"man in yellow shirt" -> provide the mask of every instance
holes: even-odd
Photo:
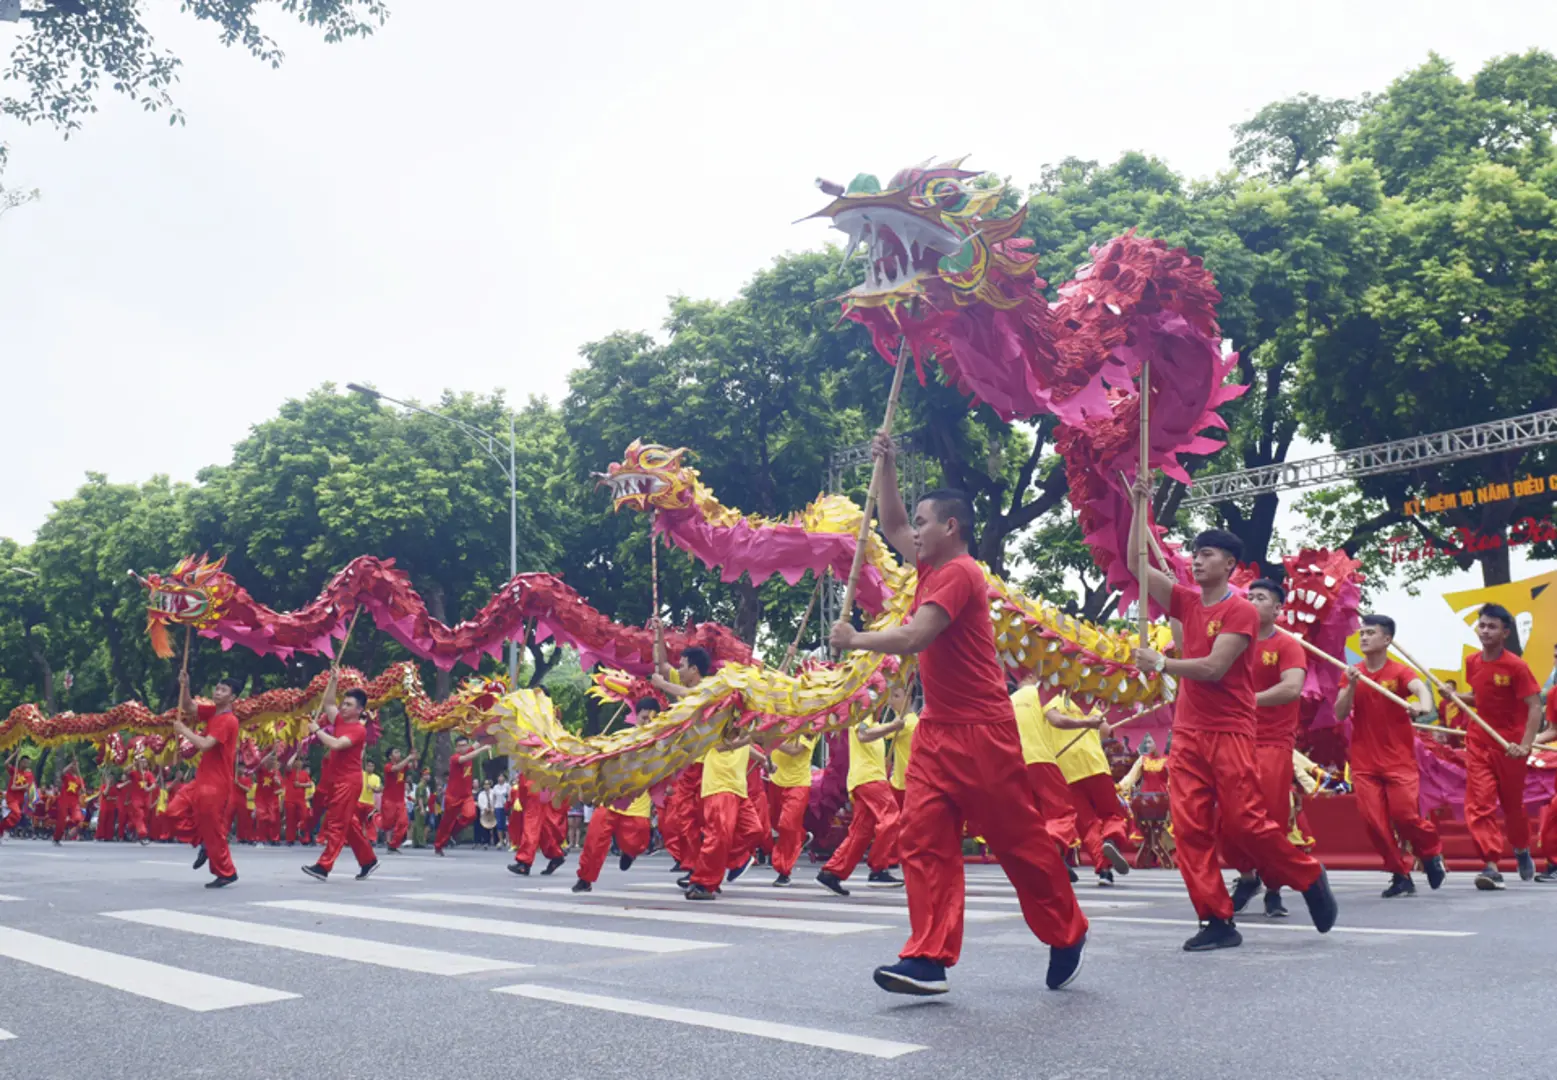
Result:
[[[1065,695],[1057,695],[1050,700],[1044,719],[1060,731],[1081,733],[1079,741],[1063,754],[1057,752],[1056,759],[1067,784],[1076,813],[1076,824],[1085,854],[1095,867],[1098,886],[1113,886],[1115,872],[1121,875],[1129,873],[1129,864],[1120,848],[1128,836],[1125,820],[1098,730],[1102,717],[1088,717]]]
[[[637,857],[647,850],[650,839],[650,817],[652,805],[650,794],[646,791],[606,805],[596,807],[588,826],[581,850],[576,881],[571,891],[575,893],[592,892],[592,885],[597,879],[614,838],[620,850],[619,869],[626,872]],[[635,711],[640,723],[649,719],[660,710],[658,700],[648,696],[636,702]]]
[[[919,722],[919,714],[915,711],[910,711],[910,700],[907,688],[899,688],[892,693],[891,704],[895,712],[903,718],[903,728],[892,741],[892,770],[889,780],[899,811],[903,808],[906,789],[906,773],[911,757],[913,736]]]
[[[358,817],[369,844],[377,844],[376,798],[382,789],[382,781],[371,760],[363,760],[363,782],[357,810]]]
[[[777,874],[773,884],[779,888],[791,885],[791,875],[803,846],[805,835],[804,822],[812,785],[812,757],[817,736],[797,736],[774,748],[771,758],[774,768],[770,779],[777,794],[774,817],[778,834],[772,857],[772,864]]]
[[[1076,811],[1065,776],[1056,758],[1056,753],[1065,743],[1056,739],[1057,730],[1047,719],[1037,686],[1038,674],[1028,671],[1011,697],[1023,754],[1024,767],[1032,786],[1035,800],[1047,830],[1064,853],[1080,842],[1076,826]]]
[[[818,874],[816,881],[840,896],[850,895],[843,885],[869,849],[867,885],[877,887],[902,887],[903,881],[892,876],[888,868],[897,861],[898,807],[887,779],[884,738],[902,730],[904,720],[900,713],[892,722],[875,725],[863,721],[849,730],[849,765],[846,783],[853,805],[853,815],[847,836]]]
[[[714,899],[727,872],[743,870],[749,862],[762,830],[760,818],[747,796],[747,772],[750,761],[752,736],[748,734],[733,740],[723,740],[708,751],[702,762],[701,798],[703,837],[692,872],[677,882],[684,885],[687,899],[701,901]]]

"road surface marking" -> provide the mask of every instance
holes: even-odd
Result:
[[[1393,936],[1412,936],[1446,938],[1462,938],[1476,936],[1476,932],[1423,929],[1335,926],[1329,933]],[[1196,927],[1199,923],[1179,919],[1123,916],[1095,916],[1091,922],[1113,922],[1188,927]],[[1312,925],[1268,923],[1247,921],[1238,923],[1239,930],[1247,929],[1314,933]]]
[[[689,904],[687,910],[670,910],[625,907],[620,905],[591,903],[584,897],[572,902],[522,898],[502,898],[452,893],[401,894],[400,898],[405,899],[584,915],[599,917],[635,919],[683,924],[724,926],[752,930],[773,930],[829,936],[890,929],[888,926],[846,921],[830,921],[722,913],[717,909],[722,900],[698,907]],[[656,898],[633,896],[645,903]]]

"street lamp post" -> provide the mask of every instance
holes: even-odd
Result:
[[[517,576],[517,489],[515,423],[511,410],[509,416],[508,462],[506,468],[497,452],[500,447],[499,437],[490,432],[445,414],[390,397],[378,391],[353,383],[347,383],[346,389],[372,399],[385,401],[409,410],[442,420],[453,425],[479,444],[504,473],[508,482],[510,509],[510,578]],[[518,643],[510,637],[508,653],[510,684],[517,684],[518,668]]]

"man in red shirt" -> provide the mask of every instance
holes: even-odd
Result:
[[[1528,759],[1542,717],[1540,687],[1523,659],[1505,647],[1514,626],[1513,617],[1504,606],[1489,603],[1480,608],[1476,630],[1483,651],[1466,659],[1466,674],[1471,693],[1459,695],[1509,744],[1505,751],[1480,725],[1472,725],[1467,734],[1465,811],[1467,829],[1485,867],[1475,878],[1475,887],[1488,892],[1505,888],[1496,862],[1503,850],[1504,831],[1514,851],[1521,879],[1529,881],[1536,875],[1523,799]],[[1495,814],[1500,804],[1504,817],[1504,830],[1498,829]]]
[[[1020,740],[1002,666],[996,653],[985,574],[969,553],[973,540],[971,507],[965,495],[954,491],[930,491],[916,505],[912,525],[898,491],[893,442],[886,433],[877,433],[871,449],[879,464],[879,524],[887,540],[905,558],[914,558],[919,576],[909,622],[881,631],[856,632],[846,616],[831,628],[832,647],[918,657],[924,701],[907,772],[899,845],[912,931],[897,963],[874,971],[876,984],[889,992],[921,995],[947,992],[946,968],[959,960],[963,934],[965,878],[961,844],[964,822],[976,822],[1017,893],[1028,927],[1050,947],[1046,985],[1055,991],[1069,985],[1080,971],[1089,926],[1077,903],[1065,867],[1037,809],[1023,765]]]
[[[477,815],[473,792],[474,763],[479,756],[491,749],[485,744],[472,749],[468,738],[461,736],[456,739],[453,752],[450,757],[444,804],[434,845],[435,854],[442,857],[445,848],[461,831],[476,820]]]
[[[354,687],[346,691],[338,708],[336,704],[337,672],[333,669],[322,698],[321,715],[332,731],[321,730],[318,716],[310,720],[310,732],[327,750],[325,772],[329,778],[330,787],[325,823],[322,833],[323,849],[316,863],[302,867],[303,873],[322,881],[327,879],[343,846],[349,844],[359,867],[356,880],[366,879],[378,868],[378,861],[357,811],[363,787],[363,754],[368,736],[363,717],[368,701],[365,691]]]
[[[1395,833],[1409,843],[1414,854],[1422,860],[1430,887],[1437,890],[1445,878],[1441,841],[1435,827],[1421,816],[1419,808],[1419,768],[1416,757],[1413,717],[1432,717],[1435,711],[1428,690],[1415,670],[1387,655],[1395,630],[1394,619],[1380,615],[1363,616],[1359,637],[1364,664],[1350,667],[1334,708],[1338,719],[1351,715],[1350,767],[1354,793],[1366,832],[1393,878],[1383,898],[1415,895],[1415,885],[1410,875],[1411,863],[1401,854]],[[1382,688],[1401,697],[1408,693],[1417,707],[1411,715],[1359,678],[1364,673]]]
[[[143,844],[149,843],[149,820],[152,795],[155,779],[143,754],[137,754],[125,778],[126,788],[121,793],[121,810],[122,832],[126,840],[132,836]]]
[[[399,747],[390,750],[382,780],[383,784],[380,807],[380,825],[386,835],[386,851],[397,854],[409,831],[409,821],[405,794],[407,770],[415,765],[416,755],[414,750],[407,756],[403,757]]]
[[[1207,530],[1194,539],[1192,569],[1198,589],[1181,585],[1166,573],[1147,566],[1137,568],[1147,581],[1150,598],[1182,624],[1182,658],[1169,658],[1145,646],[1136,650],[1136,664],[1144,671],[1162,672],[1179,680],[1169,772],[1169,796],[1179,867],[1202,928],[1183,945],[1187,952],[1240,946],[1242,939],[1233,922],[1233,901],[1221,878],[1215,850],[1219,823],[1222,839],[1247,852],[1266,885],[1301,889],[1316,929],[1325,934],[1333,925],[1339,909],[1322,865],[1290,844],[1285,830],[1266,815],[1255,761],[1256,717],[1253,644],[1259,635],[1259,617],[1252,604],[1232,591],[1229,580],[1243,549],[1241,539],[1223,530]],[[1130,552],[1145,549],[1148,518],[1141,514],[1132,524]],[[1136,487],[1137,506],[1147,497],[1149,480],[1143,476]]]
[[[255,806],[255,838],[258,843],[269,845],[278,845],[281,839],[281,814],[280,783],[274,755],[267,755],[255,774],[254,802]]]
[[[308,826],[311,815],[308,799],[312,778],[300,751],[295,749],[283,772],[283,799],[285,840],[288,846],[311,841]]]
[[[193,745],[201,754],[193,781],[184,787],[169,806],[169,819],[188,821],[201,848],[194,863],[195,870],[209,862],[213,880],[206,883],[206,888],[221,888],[238,881],[228,844],[229,803],[239,735],[239,724],[232,709],[244,684],[236,678],[223,679],[212,689],[212,703],[196,706],[189,691],[187,670],[179,672],[180,693],[178,714],[172,722],[175,733]],[[185,718],[197,718],[204,725],[204,733],[195,731],[185,724]]]
[[[7,765],[8,776],[3,811],[0,815],[0,838],[7,831],[16,827],[20,822],[27,793],[34,784],[34,775],[30,768],[30,759],[22,756],[22,751],[19,747],[12,755]]]
[[[1437,710],[1440,725],[1462,731],[1467,728],[1467,718],[1463,710],[1450,694],[1441,695]],[[1458,747],[1464,744],[1455,741],[1453,736],[1443,732],[1433,733],[1439,742]],[[1444,685],[1452,692],[1459,693],[1459,687],[1455,680],[1444,680]]]
[[[1263,810],[1285,832],[1289,823],[1293,777],[1293,753],[1299,721],[1299,705],[1306,672],[1306,654],[1299,642],[1277,629],[1275,621],[1284,599],[1284,589],[1272,579],[1261,579],[1248,586],[1248,598],[1259,618],[1258,638],[1252,643],[1256,718],[1255,762]],[[1233,911],[1240,913],[1262,886],[1253,856],[1234,841],[1224,839],[1224,855],[1240,873],[1232,891]],[[1284,917],[1288,914],[1281,900],[1279,885],[1266,889],[1264,904],[1267,917]]]
[[[102,772],[99,795],[98,819],[93,838],[99,841],[112,841],[116,830],[119,810],[118,782],[113,767],[105,765]]]
[[[67,762],[59,776],[59,795],[56,804],[53,837],[54,845],[59,846],[67,829],[81,824],[80,800],[85,786],[76,762],[73,758]]]

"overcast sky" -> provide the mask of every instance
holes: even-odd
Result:
[[[658,330],[668,295],[727,298],[774,255],[828,242],[822,223],[790,224],[822,204],[812,178],[889,173],[929,156],[961,154],[1024,185],[1066,155],[1109,161],[1128,149],[1155,154],[1194,177],[1226,168],[1231,126],[1271,101],[1306,91],[1337,97],[1378,89],[1437,50],[1468,75],[1492,55],[1557,45],[1557,16],[1547,2],[1465,3],[1234,3],[1085,5],[1009,2],[555,4],[500,0],[394,0],[391,22],[370,40],[328,46],[280,18],[270,27],[289,53],[279,72],[219,45],[211,28],[162,3],[152,28],[186,61],[176,93],[189,121],[179,129],[105,93],[101,112],[67,143],[50,130],[10,131],[9,185],[42,188],[43,199],[0,220],[0,359],[8,406],[0,434],[0,534],[26,540],[90,469],[130,482],[163,472],[183,481],[227,455],[249,426],[321,382],[373,381],[388,394],[429,399],[448,388],[561,398],[580,345],[619,329]],[[8,52],[16,27],[0,23],[0,51]],[[1436,621],[1447,611],[1436,598],[1421,603]],[[1454,654],[1449,629],[1436,648]]]

